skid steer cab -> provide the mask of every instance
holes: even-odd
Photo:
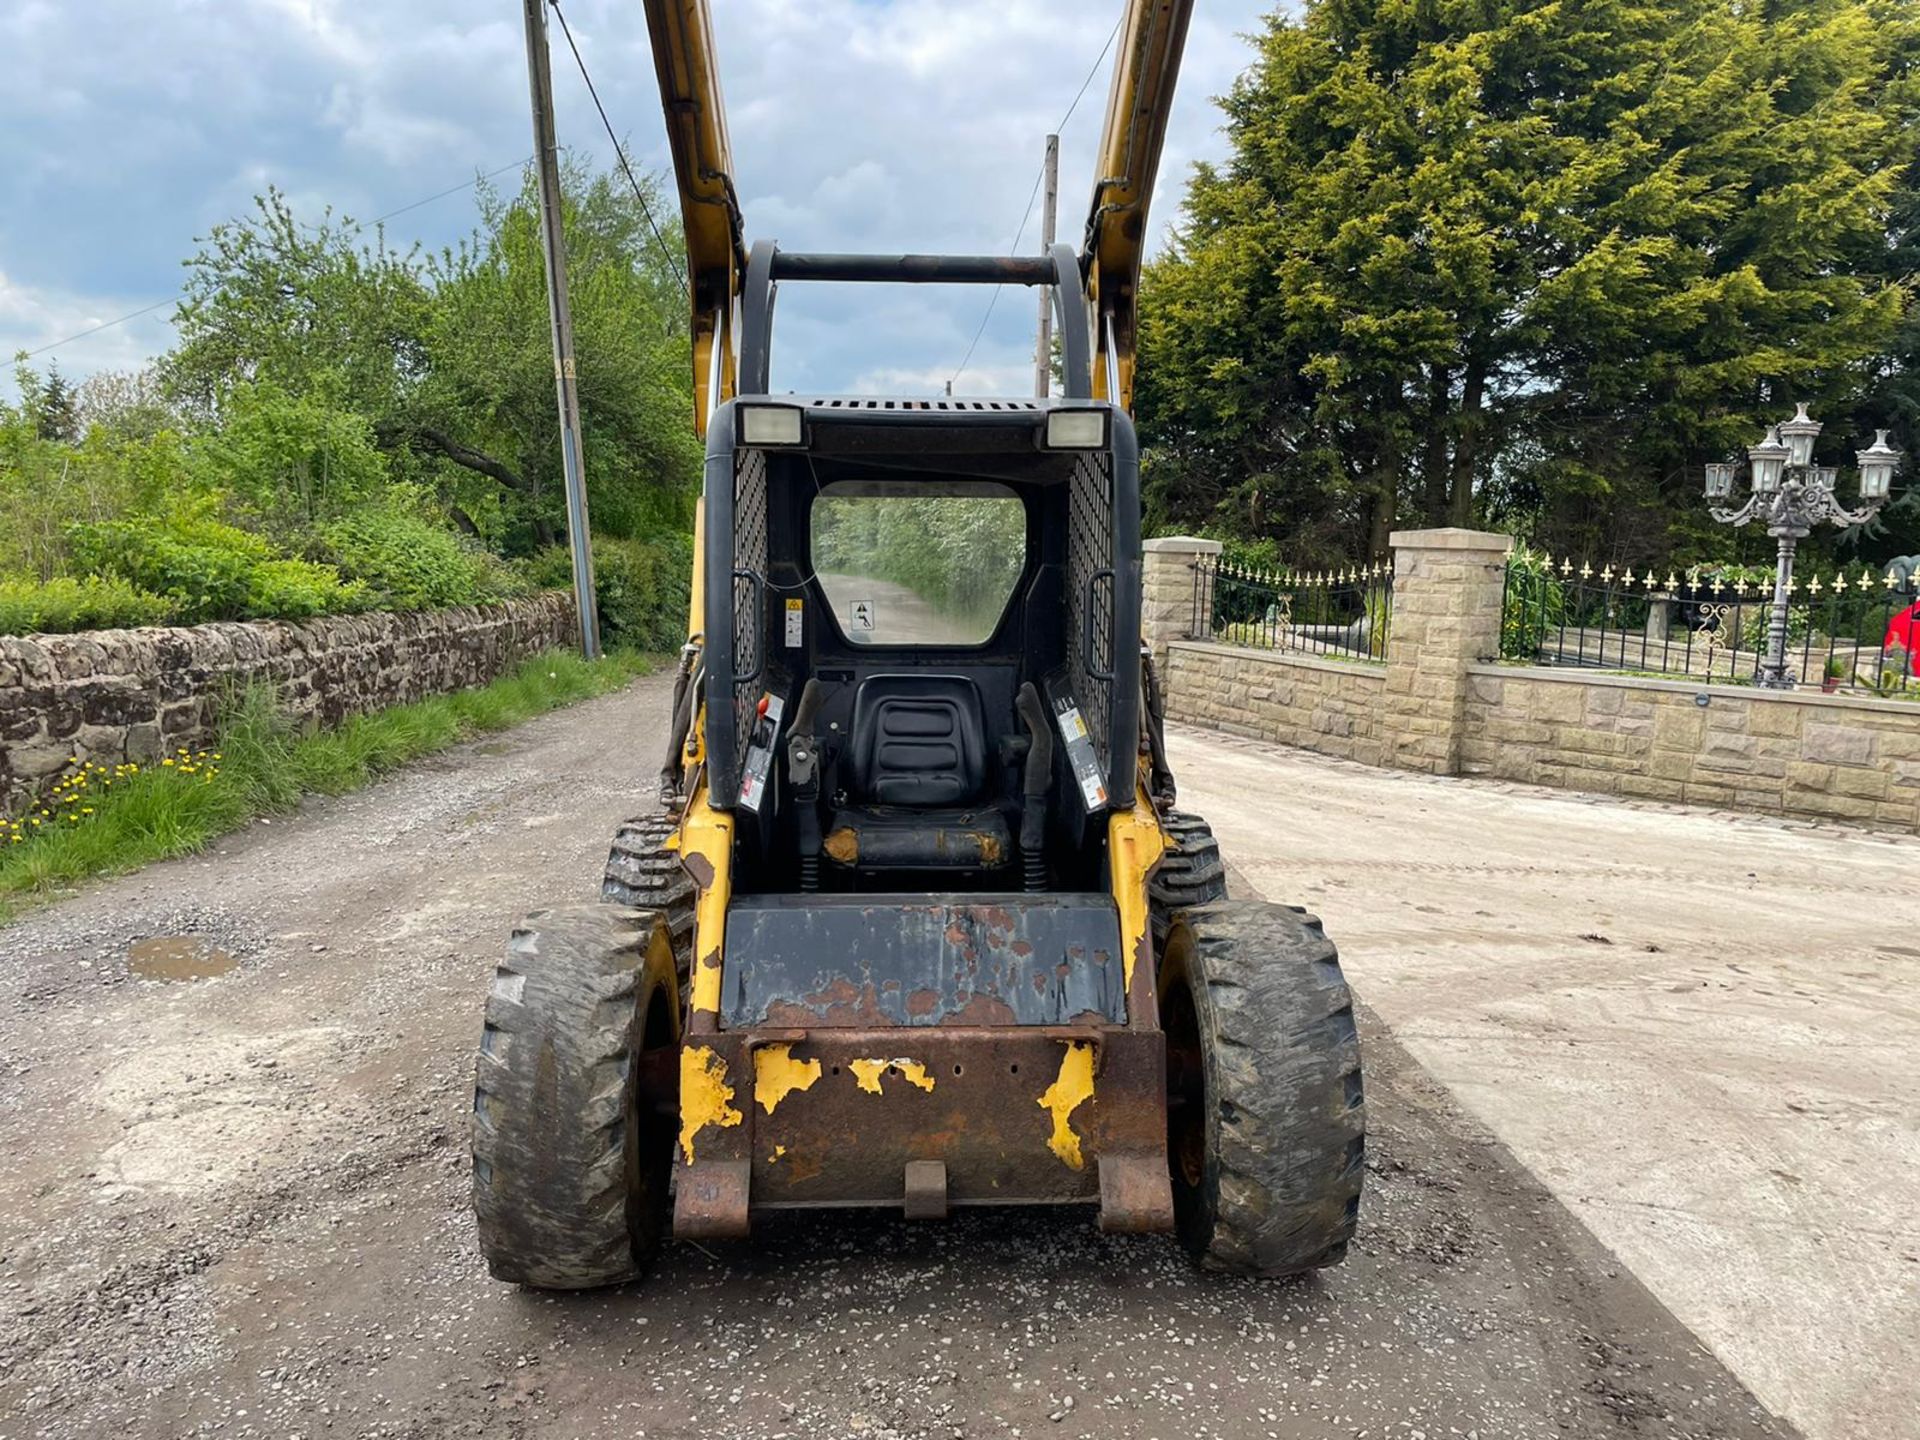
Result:
[[[678,685],[661,813],[630,822],[615,840],[601,903],[536,913],[514,933],[487,1002],[474,1105],[474,1188],[481,1243],[496,1277],[540,1287],[618,1282],[642,1272],[663,1237],[744,1238],[770,1210],[872,1206],[933,1220],[960,1206],[1085,1205],[1105,1230],[1175,1232],[1207,1266],[1275,1276],[1338,1262],[1354,1229],[1361,1186],[1364,1108],[1351,998],[1319,922],[1290,907],[1227,898],[1221,853],[1203,821],[1174,809],[1152,677],[1142,672],[1138,452],[1129,417],[1090,394],[1078,271],[1068,250],[1034,270],[1059,286],[1068,375],[1065,399],[716,398],[709,418],[692,630]],[[749,332],[742,377],[765,367]]]

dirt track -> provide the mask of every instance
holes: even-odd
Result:
[[[0,933],[0,1311],[0,1435],[1117,1436],[1121,1437],[1785,1436],[1671,1317],[1379,1030],[1367,1026],[1373,1174],[1355,1256],[1327,1278],[1280,1286],[1227,1282],[1194,1274],[1169,1241],[1102,1238],[1082,1215],[998,1214],[922,1228],[883,1218],[783,1219],[747,1251],[675,1247],[649,1285],[570,1299],[527,1295],[491,1282],[473,1251],[464,1151],[470,1060],[485,980],[510,920],[540,903],[590,896],[607,835],[654,767],[667,685],[653,679],[285,822],[257,826],[213,854],[100,887]],[[171,984],[129,978],[129,942],[178,933],[209,937],[239,960],[231,974]]]

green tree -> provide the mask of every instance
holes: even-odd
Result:
[[[592,177],[569,161],[563,172],[563,212],[589,502],[595,529],[617,537],[688,528],[700,461],[687,385],[690,366],[685,301],[670,260],[660,249],[630,188],[607,176]],[[436,449],[498,483],[491,497],[462,491],[493,528],[505,527],[515,548],[550,543],[564,531],[563,490],[544,261],[536,191],[531,173],[511,199],[481,186],[481,226],[472,241],[434,259],[429,268],[436,303],[425,340],[426,366],[410,419],[413,443]],[[657,189],[648,199],[657,215],[664,209]],[[462,460],[450,441],[476,452]]]
[[[38,397],[37,427],[39,439],[70,443],[78,438],[79,432],[75,393],[55,364],[50,364]]]
[[[1837,0],[1731,8],[1711,0],[1312,0],[1299,18],[1272,18],[1251,69],[1225,101],[1232,157],[1195,175],[1177,242],[1149,269],[1143,294],[1141,415],[1154,520],[1289,536],[1296,556],[1377,550],[1402,519],[1464,524],[1490,514],[1555,544],[1596,543],[1640,516],[1639,553],[1661,552],[1699,462],[1746,441],[1786,400],[1852,397],[1898,325],[1910,293],[1881,263],[1901,166],[1911,157],[1912,96],[1903,79],[1916,19],[1904,0]]]
[[[459,528],[519,554],[553,540],[565,524],[536,191],[530,174],[511,200],[481,186],[481,223],[472,239],[436,257],[398,251],[348,218],[301,224],[277,190],[260,199],[253,217],[214,227],[190,263],[186,296],[176,319],[183,341],[162,367],[171,396],[210,429],[259,420],[263,397],[277,397],[278,445],[326,416],[357,416],[384,452],[393,481],[426,485]],[[631,190],[567,163],[565,221],[587,468],[595,527],[617,536],[688,524],[699,455],[691,436],[685,311],[670,262],[653,239]],[[312,483],[339,447],[332,442],[304,463],[273,462],[268,469],[297,489],[290,508],[310,508]]]

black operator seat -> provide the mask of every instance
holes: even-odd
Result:
[[[849,741],[839,771],[850,802],[834,811],[823,849],[839,865],[862,869],[993,868],[1009,861],[1012,839],[1005,814],[993,801],[989,788],[987,741],[980,693],[972,680],[961,676],[904,674],[871,676],[856,691]]]

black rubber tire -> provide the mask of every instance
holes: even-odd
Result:
[[[665,918],[655,911],[594,904],[537,912],[515,929],[490,990],[476,1071],[472,1126],[473,1196],[481,1249],[495,1278],[538,1288],[577,1289],[631,1280],[644,1272],[665,1233],[674,1131],[658,1097],[637,1093],[642,1073],[660,1073],[661,1049],[678,1050],[680,1031],[678,988]]]
[[[1157,972],[1161,1019],[1169,1037],[1169,1154],[1181,1240],[1205,1268],[1273,1278],[1340,1263],[1355,1229],[1364,1177],[1365,1115],[1361,1060],[1351,997],[1333,946],[1317,919],[1293,907],[1231,899],[1175,912]]]
[[[602,885],[602,898],[612,904],[657,910],[668,917],[678,974],[683,984],[689,975],[697,891],[677,852],[665,847],[679,825],[671,813],[662,812],[633,818],[621,824],[612,843]]]
[[[1173,912],[1227,898],[1226,871],[1218,842],[1204,818],[1188,812],[1175,810],[1168,812],[1162,823],[1171,844],[1149,881],[1150,910],[1156,942],[1164,942]]]

